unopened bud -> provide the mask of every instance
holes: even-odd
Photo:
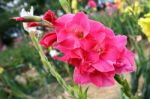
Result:
[[[11,18],[17,21],[18,22],[39,22],[43,19],[41,17],[37,16],[26,16],[22,17],[17,17]]]
[[[22,22],[26,19],[23,17],[15,17],[11,19],[14,19],[18,22]]]

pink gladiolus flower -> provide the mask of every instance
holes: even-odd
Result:
[[[88,6],[91,8],[96,8],[96,2],[93,0],[89,0],[88,2]]]
[[[46,48],[47,48],[53,44],[57,39],[56,34],[57,33],[54,32],[50,33],[46,33],[46,35],[44,35],[44,37],[39,41],[40,45],[41,45]]]
[[[76,14],[67,14],[57,19],[56,20],[54,25],[55,29],[55,33],[45,35],[40,42],[41,45],[45,47],[51,46],[56,49],[63,53],[63,56],[59,57],[60,56],[55,56],[54,58],[73,65],[75,69],[74,72],[74,81],[78,84],[86,84],[91,83],[99,87],[106,86],[110,86],[114,84],[114,75],[117,74],[121,74],[127,72],[131,72],[135,70],[134,65],[134,58],[133,53],[129,51],[126,47],[126,44],[127,40],[126,36],[122,36],[120,35],[116,36],[113,31],[109,28],[106,27],[102,24],[93,20],[88,19],[87,14],[86,16],[83,12],[79,12]]]

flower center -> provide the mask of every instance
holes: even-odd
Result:
[[[88,66],[91,66],[92,64],[92,62],[90,62],[89,61]]]
[[[101,48],[100,47],[97,51],[97,52],[100,56],[103,52],[104,54],[104,50]]]
[[[75,30],[75,36],[80,39],[82,39],[84,36],[83,32],[78,30]]]

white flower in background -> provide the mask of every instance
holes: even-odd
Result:
[[[20,15],[21,17],[26,16],[33,16],[33,11],[34,11],[33,7],[31,7],[30,12],[28,12],[23,8],[20,13]]]
[[[52,58],[53,57],[59,54],[60,53],[55,50],[50,50],[49,54]]]
[[[30,11],[27,11],[23,8],[20,13],[21,18],[22,17],[27,16],[33,16],[33,15],[34,10],[32,6],[30,9]],[[23,22],[23,26],[26,31],[30,33],[31,31],[34,32],[32,31],[37,31],[36,27],[29,27],[31,28],[28,27],[26,22]]]

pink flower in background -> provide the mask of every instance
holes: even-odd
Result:
[[[96,8],[96,2],[93,0],[89,0],[88,2],[88,6],[91,8]]]
[[[131,72],[135,70],[134,65],[134,58],[133,53],[129,51],[126,47],[126,44],[127,40],[126,36],[122,36],[120,35],[116,36],[113,31],[102,24],[93,20],[88,19],[87,14],[86,16],[83,12],[79,12],[76,14],[68,14],[64,15],[57,19],[56,18],[54,26],[55,28],[55,32],[53,33],[48,33],[40,40],[40,44],[45,47],[47,48],[47,47],[51,46],[56,49],[63,53],[63,56],[59,57],[60,56],[55,56],[54,58],[73,65],[75,69],[74,72],[74,81],[78,84],[84,84],[91,83],[99,87],[105,86],[109,86],[114,84],[114,75],[117,74],[121,74],[127,72]],[[50,16],[46,18],[48,19]]]

